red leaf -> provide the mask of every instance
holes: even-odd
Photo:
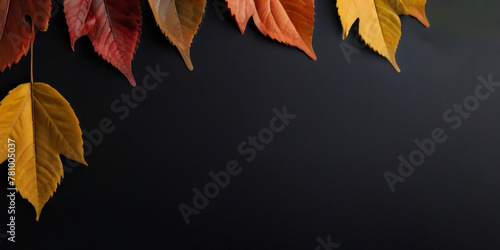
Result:
[[[87,32],[85,28],[85,21],[89,12],[92,0],[75,0],[71,1],[64,1],[64,11],[66,15],[70,36],[72,49],[74,50],[74,44],[77,39],[85,35]]]
[[[34,39],[30,25],[26,22],[25,17],[27,15],[31,17],[36,28],[43,31],[47,29],[50,16],[51,4],[51,0],[41,0],[37,1],[27,0],[0,0],[0,71],[4,71],[6,67],[11,67],[11,65],[18,62],[22,56],[27,54],[30,42]]]
[[[140,0],[64,0],[64,9],[71,39],[71,44],[74,49],[74,42],[86,34],[90,39],[96,52],[118,69],[126,76],[132,86],[137,85],[132,74],[131,63],[139,42],[141,19]]]

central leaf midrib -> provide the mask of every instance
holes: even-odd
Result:
[[[103,0],[104,10],[105,8],[106,13],[106,17],[108,21],[109,22],[107,22],[110,28],[110,32],[113,37],[113,43],[115,43],[121,59],[124,60],[124,54],[123,54],[121,49],[120,46],[118,46],[117,38],[116,38],[113,26],[113,21],[112,23],[111,17],[109,13],[108,7],[107,0]]]

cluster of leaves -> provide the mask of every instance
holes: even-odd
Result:
[[[36,211],[38,220],[43,207],[55,191],[63,175],[63,170],[59,155],[62,154],[69,158],[84,163],[82,135],[78,120],[69,104],[55,89],[44,83],[34,83],[32,79],[30,83],[23,84],[11,91],[0,104],[0,163],[7,160],[7,146],[9,139],[16,141],[17,148],[15,185],[22,196],[32,203]],[[96,52],[123,73],[133,87],[137,84],[132,74],[131,63],[138,46],[141,32],[141,13],[140,0],[64,0],[64,9],[72,47],[81,36],[88,36]],[[314,25],[314,0],[225,0],[243,35],[251,17],[261,33],[280,42],[297,47],[306,53],[313,61],[317,58],[312,45]],[[401,35],[399,15],[410,15],[415,17],[428,27],[425,11],[426,0],[337,0],[337,7],[344,31],[344,39],[354,22],[359,19],[359,33],[368,45],[391,62],[397,71],[400,71],[395,60],[395,53]],[[0,72],[10,67],[29,51],[30,44],[34,41],[34,28],[44,31],[48,28],[51,5],[51,0],[0,0]],[[204,15],[206,0],[148,0],[158,25],[168,39],[179,51],[187,67],[193,70],[190,52],[191,45]],[[31,17],[33,26],[24,19],[26,15]]]
[[[64,7],[72,48],[79,38],[86,35],[91,41],[96,52],[122,72],[134,87],[136,83],[131,68],[131,62],[138,46],[141,29],[141,9],[139,0],[65,0]],[[314,0],[225,0],[243,35],[251,17],[261,33],[283,43],[295,46],[303,51],[314,60],[317,58],[312,45],[314,25]],[[338,0],[337,5],[343,28],[345,38],[354,22],[359,18],[360,26],[359,33],[369,46],[389,60],[398,72],[399,70],[395,60],[395,53],[401,35],[399,15],[410,15],[415,17],[428,27],[429,25],[425,15],[426,0]],[[31,1],[27,0],[5,0],[0,3],[0,72],[16,62],[27,53],[29,42],[35,38],[31,34],[29,25],[23,17],[27,15],[33,17],[36,27],[41,30],[46,30],[50,13],[50,0]],[[190,47],[204,15],[206,0],[148,0],[157,22],[164,34],[178,49],[188,68],[194,69],[190,54]]]

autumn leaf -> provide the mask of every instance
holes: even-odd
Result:
[[[314,0],[226,0],[228,7],[235,18],[242,34],[243,34],[250,18],[253,17],[254,22],[261,33],[286,44],[295,46],[301,49],[310,57],[314,60],[317,59],[312,46],[312,42],[314,23]]]
[[[136,82],[132,74],[131,62],[136,51],[139,41],[141,21],[140,0],[64,0],[64,10],[69,30],[72,48],[74,49],[74,44],[77,39],[81,37],[87,35],[90,39],[96,52],[118,69],[126,76],[132,86],[136,86]]]
[[[165,35],[178,49],[185,63],[189,70],[193,70],[193,66],[190,55],[190,50],[192,42],[202,20],[205,10],[206,0],[148,0],[158,25]]]
[[[47,30],[50,16],[51,4],[51,0],[40,0],[36,1],[28,0],[0,0],[0,71],[3,72],[6,68],[19,61],[22,56],[27,54],[30,42],[34,39],[34,34],[31,36],[32,30],[29,23],[25,20],[25,16],[29,16],[31,17],[36,28],[43,31]]]
[[[430,26],[425,14],[425,8],[426,0],[338,0],[337,5],[343,28],[343,38],[346,38],[354,22],[359,18],[359,34],[369,46],[381,55],[387,58],[398,72],[401,72],[396,62],[395,55],[396,51],[401,35],[401,24],[399,15],[410,15],[415,17],[426,27]]]
[[[83,154],[83,146],[82,133],[79,126],[79,122],[68,102],[54,89],[45,83],[33,83],[33,92],[31,92],[32,83],[27,83],[14,88],[0,103],[0,163],[6,161],[9,153],[14,151],[8,149],[8,144],[14,145],[15,185],[21,196],[27,199],[36,209],[36,220],[39,219],[42,208],[55,191],[63,175],[63,168],[60,156],[62,154],[71,159],[86,164]]]

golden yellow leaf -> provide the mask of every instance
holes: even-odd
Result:
[[[191,71],[194,68],[190,57],[190,48],[195,35],[202,20],[205,9],[206,0],[149,0],[150,5],[156,20],[161,29],[167,38],[177,47],[183,58],[187,66]]]
[[[15,184],[22,197],[26,198],[35,208],[37,221],[43,207],[55,191],[63,175],[63,167],[60,158],[60,154],[86,165],[83,154],[83,145],[82,134],[77,117],[67,101],[55,89],[44,83],[34,83],[32,94],[30,82],[14,88],[0,103],[0,163],[7,160],[9,138],[15,141]]]
[[[396,62],[395,55],[396,51],[401,35],[401,25],[399,15],[411,15],[415,17],[427,27],[430,27],[425,14],[425,8],[426,0],[338,0],[337,5],[343,28],[343,38],[346,37],[354,22],[359,18],[359,34],[370,47],[389,60],[396,70],[401,72]]]

